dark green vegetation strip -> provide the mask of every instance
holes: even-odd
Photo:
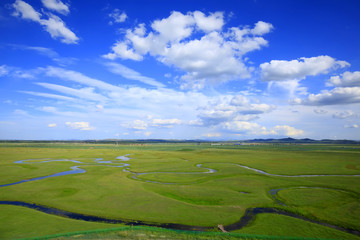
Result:
[[[128,226],[124,227],[107,229],[102,229],[86,231],[81,231],[58,234],[42,236],[43,237],[28,238],[18,239],[21,240],[34,240],[57,239],[124,239],[122,238],[131,239],[157,239],[161,238],[166,239],[237,239],[254,239],[265,240],[269,239],[271,240],[275,239],[288,240],[329,240],[331,239],[319,238],[312,238],[280,236],[273,236],[253,234],[228,233],[216,232],[201,232],[195,231],[173,230],[166,229],[162,228],[139,226]]]

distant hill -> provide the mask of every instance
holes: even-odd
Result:
[[[330,139],[316,140],[307,138],[301,139],[296,139],[288,137],[289,138],[273,139],[275,138],[265,139],[237,140],[233,140],[229,141],[223,140],[215,141],[217,140],[207,140],[195,139],[191,140],[167,139],[113,139],[91,140],[0,140],[0,143],[79,143],[102,144],[143,144],[150,143],[154,144],[159,143],[159,144],[164,143],[220,143],[228,144],[247,143],[258,143],[281,144],[360,144],[360,141],[350,140],[334,140]]]
[[[254,143],[290,143],[307,144],[305,143],[312,144],[310,143],[315,144],[358,144],[360,143],[359,141],[351,140],[334,140],[330,139],[316,140],[307,138],[301,139],[296,139],[292,138],[288,137],[290,138],[272,139],[255,139],[243,141],[243,142]]]

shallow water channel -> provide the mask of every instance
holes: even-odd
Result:
[[[42,163],[66,161],[75,163],[84,164],[70,167],[71,170],[57,173],[45,176],[27,179],[11,183],[0,185],[0,188],[28,182],[42,180],[48,178],[58,177],[67,175],[84,173],[87,171],[81,168],[84,166],[102,166],[123,168],[124,172],[132,173],[131,178],[135,180],[151,183],[162,184],[179,184],[177,183],[169,183],[146,180],[137,177],[139,176],[149,174],[212,174],[217,172],[216,170],[209,168],[203,167],[203,164],[196,164],[197,168],[208,170],[204,172],[149,172],[139,173],[130,171],[130,163],[123,163],[119,161],[130,161],[129,154],[122,156],[116,157],[116,160],[105,160],[102,158],[93,158],[94,162],[93,164],[85,163],[79,160],[67,159],[52,159],[48,158],[38,159],[28,159],[13,162],[16,164],[38,164]],[[214,227],[194,226],[181,224],[167,223],[146,222],[142,221],[125,219],[113,219],[96,216],[86,215],[67,211],[51,207],[19,201],[0,201],[0,204],[7,205],[22,206],[49,214],[80,220],[96,222],[115,223],[113,224],[120,223],[128,225],[140,225],[153,226],[173,229],[203,231],[214,229]],[[247,226],[250,222],[254,220],[257,214],[264,213],[270,213],[288,216],[329,227],[342,231],[360,236],[360,231],[345,228],[307,218],[303,216],[276,208],[266,208],[259,207],[255,208],[250,208],[246,209],[245,213],[237,222],[223,227],[225,230],[230,231],[237,230]],[[311,177],[334,176],[360,176],[360,175],[283,175],[267,173],[265,171],[238,164],[230,163],[224,163],[233,165],[253,171],[264,175],[280,177]],[[268,192],[275,202],[280,205],[287,206],[276,197],[277,193],[286,188],[280,188],[278,189],[272,189]],[[308,187],[312,189],[317,187]],[[298,187],[302,188],[306,187]]]

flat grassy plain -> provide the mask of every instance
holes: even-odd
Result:
[[[226,226],[239,220],[244,215],[246,208],[263,207],[274,207],[326,223],[360,231],[360,176],[352,176],[360,173],[360,145],[259,145],[249,146],[235,145],[213,146],[207,143],[197,144],[149,144],[137,145],[38,143],[1,143],[0,148],[0,185],[6,184],[67,171],[74,166],[78,166],[87,172],[37,180],[9,186],[0,187],[0,201],[20,201],[52,207],[72,212],[115,219],[122,219],[161,223],[172,223],[188,225],[212,227],[213,231],[218,231],[218,224]],[[0,205],[0,239],[10,239],[41,236],[75,231],[118,227],[124,225],[81,221],[47,214],[23,207],[6,205]],[[354,235],[291,217],[273,214],[259,214],[251,224],[233,232],[281,236],[310,237],[340,239],[360,239]],[[238,166],[242,165],[278,175],[347,175],[343,176],[286,177],[280,176],[266,175]],[[128,154],[131,159],[123,162],[115,158]],[[275,195],[280,205],[269,192],[272,189],[282,189]],[[69,161],[44,161],[56,159],[76,160],[82,163],[76,163]],[[117,167],[124,163],[131,164],[127,167]],[[111,162],[99,163],[98,158]],[[26,159],[31,159],[22,163],[13,162]],[[213,173],[209,173],[209,169],[217,170]]]

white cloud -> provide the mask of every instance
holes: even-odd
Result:
[[[202,136],[209,138],[220,137],[223,135],[221,133],[215,132],[213,133],[202,134],[204,135]]]
[[[182,123],[182,121],[178,119],[174,118],[175,119],[153,119],[152,122],[152,126],[157,127],[161,127],[170,128],[174,126],[175,125],[183,124]]]
[[[359,125],[357,124],[354,124],[350,125],[345,125],[344,128],[359,128]]]
[[[349,118],[355,116],[354,112],[350,110],[347,111],[339,112],[334,113],[333,116],[335,118],[340,119],[344,119]]]
[[[165,85],[160,82],[159,82],[154,79],[149,77],[143,76],[138,72],[134,71],[134,70],[127,67],[121,64],[109,62],[105,64],[108,67],[110,71],[116,74],[118,74],[128,79],[135,80],[142,82],[146,84],[151,85],[157,87],[164,87]]]
[[[343,105],[347,104],[360,103],[360,87],[348,87],[340,88],[342,87],[337,87],[331,90],[324,90],[320,92],[322,93],[316,94],[311,94],[307,97],[309,98],[303,99],[297,98],[292,101],[293,104],[297,104],[314,106],[335,105]]]
[[[261,21],[258,21],[255,25],[255,27],[251,30],[251,34],[256,35],[260,35],[260,36],[268,33],[273,29],[273,25],[272,24]]]
[[[76,101],[76,99],[75,98],[59,95],[54,94],[44,93],[29,91],[19,91],[19,92],[28,94],[36,96],[44,97],[49,98],[60,100],[71,101]]]
[[[95,127],[90,126],[89,122],[66,122],[65,125],[70,128],[80,130],[86,130],[86,131],[90,130],[94,130],[95,128]]]
[[[296,129],[293,127],[285,125],[280,125],[282,126],[276,126],[272,129],[279,135],[283,135],[291,137],[295,137],[300,136],[304,134],[304,131],[299,129]]]
[[[86,99],[92,101],[105,101],[108,99],[107,98],[101,95],[94,92],[94,88],[89,87],[78,89],[71,88],[55,84],[45,83],[35,83],[45,88],[60,92],[65,94],[75,96],[79,98]]]
[[[40,24],[44,26],[45,26],[46,31],[50,33],[51,37],[54,39],[60,39],[61,42],[68,44],[75,44],[77,43],[79,39],[71,30],[67,28],[64,22],[58,17],[50,13],[49,18],[49,19],[45,20],[41,20]]]
[[[198,28],[203,31],[206,32],[217,31],[221,30],[224,24],[223,13],[221,12],[217,12],[213,13],[208,16],[205,16],[205,14],[199,11],[195,11],[193,14],[194,19]]]
[[[331,86],[346,87],[360,87],[360,71],[351,72],[347,71],[345,72],[339,76],[334,76],[329,79],[327,83],[327,85]]]
[[[89,86],[96,87],[100,89],[105,90],[112,91],[119,90],[119,87],[107,83],[103,81],[88,77],[78,72],[69,70],[62,68],[49,66],[49,67],[40,69],[47,75],[47,76],[60,78],[61,79],[72,81]]]
[[[314,109],[314,112],[317,114],[324,114],[328,113],[328,111],[321,109]]]
[[[5,65],[1,65],[0,68],[0,77],[7,75],[9,71],[8,67]]]
[[[48,127],[52,128],[57,126],[57,124],[55,123],[51,123],[47,125],[49,126]]]
[[[133,49],[129,48],[127,43],[123,42],[117,42],[117,43],[113,45],[112,50],[114,52],[103,55],[103,57],[108,59],[113,60],[117,58],[128,59],[139,61],[143,59],[143,57],[139,54],[135,53]]]
[[[235,96],[229,96],[218,99],[214,102],[209,102],[207,107],[199,108],[199,111],[198,115],[201,120],[206,126],[217,125],[223,122],[231,121],[237,119],[253,119],[257,117],[257,115],[267,113],[273,110],[275,107],[271,105],[260,103],[250,103],[249,99],[242,95],[237,95]]]
[[[61,42],[68,44],[76,44],[79,39],[71,30],[67,28],[64,22],[57,16],[47,12],[48,19],[40,18],[43,16],[32,7],[32,6],[21,0],[16,0],[16,2],[12,5],[15,10],[13,14],[14,16],[30,20],[37,22],[44,27],[46,31],[50,34],[53,39],[60,39]]]
[[[314,76],[320,74],[328,73],[330,71],[338,68],[342,68],[351,65],[344,61],[338,61],[332,57],[326,56],[319,56],[317,57],[305,58],[305,57],[295,60],[288,61],[282,60],[272,60],[272,61],[260,64],[261,73],[261,77],[263,81],[278,81],[297,80],[301,80],[309,76]]]
[[[160,20],[156,20],[152,23],[151,27],[159,34],[159,39],[162,39],[167,42],[177,42],[183,39],[188,37],[192,34],[193,30],[194,18],[189,14],[185,15],[177,11],[173,11],[169,17]]]
[[[108,15],[108,16],[113,20],[109,21],[109,24],[111,25],[115,23],[120,23],[125,22],[127,18],[127,14],[124,12],[120,12],[120,10],[119,9],[115,9]]]
[[[148,126],[148,125],[145,121],[139,120],[134,120],[133,122],[122,124],[125,128],[126,127],[130,129],[142,130],[146,130]]]
[[[147,132],[144,132],[144,135],[148,137],[149,136],[153,133],[149,131],[145,131]]]
[[[304,131],[287,125],[278,125],[269,129],[256,123],[249,122],[245,121],[230,121],[232,122],[227,122],[222,125],[223,128],[232,132],[236,134],[245,135],[276,135],[294,137],[299,136],[304,134]]]
[[[42,0],[43,5],[50,10],[52,10],[64,15],[66,15],[70,13],[68,6],[61,1],[59,0]]]
[[[27,111],[19,109],[15,109],[13,113],[17,115],[19,115],[28,116],[29,115]]]
[[[31,21],[39,22],[40,24],[41,18],[40,20],[41,15],[39,12],[35,11],[33,7],[27,3],[23,1],[19,0],[16,0],[13,6],[15,10],[15,12],[13,12],[13,16],[20,17],[24,19],[33,20]]]
[[[243,62],[242,56],[248,52],[256,50],[267,45],[267,41],[259,35],[267,33],[272,29],[272,25],[261,21],[258,22],[253,29],[246,27],[241,28],[235,27],[231,28],[226,31],[221,30],[224,24],[223,13],[220,12],[212,13],[207,16],[200,11],[190,12],[185,15],[179,12],[173,11],[169,17],[159,20],[155,20],[151,25],[151,29],[148,33],[143,23],[132,29],[127,30],[124,39],[114,44],[110,53],[103,55],[103,57],[113,60],[117,58],[128,59],[139,61],[143,60],[144,55],[149,54],[154,57],[159,61],[167,65],[172,66],[185,72],[181,78],[182,82],[181,86],[183,89],[187,88],[198,89],[202,88],[208,84],[220,83],[232,80],[242,79],[250,77],[251,69],[247,68]]]

